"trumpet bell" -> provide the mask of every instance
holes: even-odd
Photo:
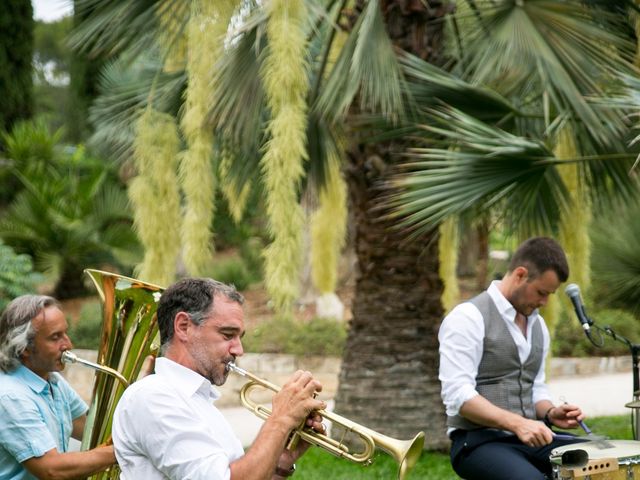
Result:
[[[423,451],[425,436],[424,432],[419,432],[412,440],[401,440],[387,436],[365,427],[361,427],[354,432],[370,437],[373,441],[374,445],[389,454],[399,465],[398,476],[398,480],[405,480],[420,458]]]
[[[404,451],[404,456],[399,462],[400,466],[398,474],[398,479],[403,480],[408,476],[409,472],[413,469],[420,458],[423,450],[425,438],[424,432],[419,432],[409,443],[408,447]]]

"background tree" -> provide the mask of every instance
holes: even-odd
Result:
[[[33,109],[33,71],[32,67],[34,36],[33,31],[34,27],[33,10],[30,0],[7,0],[0,11],[0,89],[3,93],[0,100],[0,130],[9,131],[18,120],[31,118]]]
[[[78,142],[85,140],[91,134],[91,126],[89,122],[89,107],[98,94],[98,86],[100,71],[108,59],[106,55],[91,57],[81,53],[76,53],[67,49],[70,54],[70,61],[68,66],[70,79],[69,89],[70,93],[70,98],[68,113],[66,122],[69,141]],[[91,14],[91,8],[85,8],[81,1],[74,0],[74,13],[72,19],[73,25],[77,26]],[[71,29],[66,32],[70,33]]]
[[[127,272],[138,259],[137,242],[131,227],[131,220],[124,187],[119,182],[112,167],[102,161],[87,154],[83,148],[60,150],[58,143],[61,136],[60,131],[51,135],[43,121],[18,123],[10,134],[2,136],[7,149],[6,157],[10,166],[2,182],[15,188],[5,211],[0,218],[0,237],[19,254],[28,254],[33,258],[36,269],[47,274],[47,279],[53,286],[53,294],[60,300],[86,294],[82,271],[88,265],[119,267]]]
[[[421,67],[425,84],[420,99],[430,92],[453,107],[426,107],[425,128],[415,136],[423,138],[425,148],[415,149],[409,155],[413,159],[407,166],[411,173],[400,175],[394,187],[402,191],[390,201],[405,220],[401,224],[421,232],[451,216],[474,216],[489,208],[500,211],[507,229],[522,237],[544,233],[559,236],[570,260],[571,280],[587,288],[590,282],[590,248],[589,229],[592,205],[606,215],[610,206],[606,199],[620,196],[627,199],[637,196],[637,184],[627,172],[635,155],[628,147],[631,125],[627,118],[634,108],[632,78],[638,74],[633,67],[634,41],[630,43],[624,10],[603,11],[596,4],[591,10],[578,2],[564,2],[561,7],[533,1],[522,5],[516,3],[478,4],[465,11],[461,9],[454,18],[460,52],[453,72],[457,77],[490,89],[502,95],[510,107],[498,105],[504,113],[477,110],[482,103],[475,97],[475,104],[457,99],[426,75],[426,65]],[[545,315],[552,329],[555,317],[547,310]],[[450,78],[451,88],[459,80]],[[488,126],[488,118],[497,122]]]

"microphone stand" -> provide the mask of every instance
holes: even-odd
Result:
[[[601,348],[605,342],[601,332],[603,332],[615,340],[624,344],[629,348],[632,359],[633,387],[633,400],[624,406],[631,409],[631,427],[634,440],[639,440],[640,428],[640,370],[639,366],[640,348],[640,344],[635,344],[623,336],[617,334],[610,326],[600,327],[594,323],[590,323],[591,330],[585,330],[586,335],[594,346]],[[592,336],[592,332],[597,329],[600,340],[598,343]]]

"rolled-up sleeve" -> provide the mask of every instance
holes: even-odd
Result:
[[[466,302],[455,307],[444,319],[438,334],[440,358],[439,378],[442,385],[441,395],[448,415],[452,416],[457,414],[464,403],[478,395],[476,388],[476,378],[479,364],[482,358],[484,331],[484,322],[478,309],[472,303]]]

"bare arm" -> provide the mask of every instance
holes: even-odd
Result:
[[[576,428],[580,425],[578,422],[586,418],[580,408],[575,405],[565,403],[555,407],[551,402],[547,400],[536,402],[536,412],[539,419],[544,419],[545,415],[552,424],[561,428]]]
[[[33,457],[23,462],[24,467],[33,475],[40,479],[46,480],[79,479],[85,478],[92,474],[106,469],[116,463],[114,452],[112,446],[102,446],[94,449],[82,452],[74,452],[60,453],[55,448],[48,451],[41,457]]]
[[[73,427],[71,436],[75,439],[81,441],[83,434],[86,421],[86,415],[83,415],[73,420]]]
[[[503,409],[496,406],[480,395],[478,395],[465,402],[460,410],[461,415],[475,423],[489,427],[496,428],[512,432],[526,445],[533,446],[543,446],[549,444],[553,439],[553,433],[543,422],[529,419]]]
[[[280,467],[286,469],[306,450],[306,446],[299,446],[295,453],[283,453],[288,438],[292,430],[298,427],[312,411],[326,409],[326,403],[314,398],[315,393],[321,390],[321,384],[312,378],[309,372],[298,371],[294,375],[273,398],[272,414],[265,422],[250,450],[241,458],[231,464],[231,480],[263,480],[280,477],[273,475],[277,464],[281,460]]]

